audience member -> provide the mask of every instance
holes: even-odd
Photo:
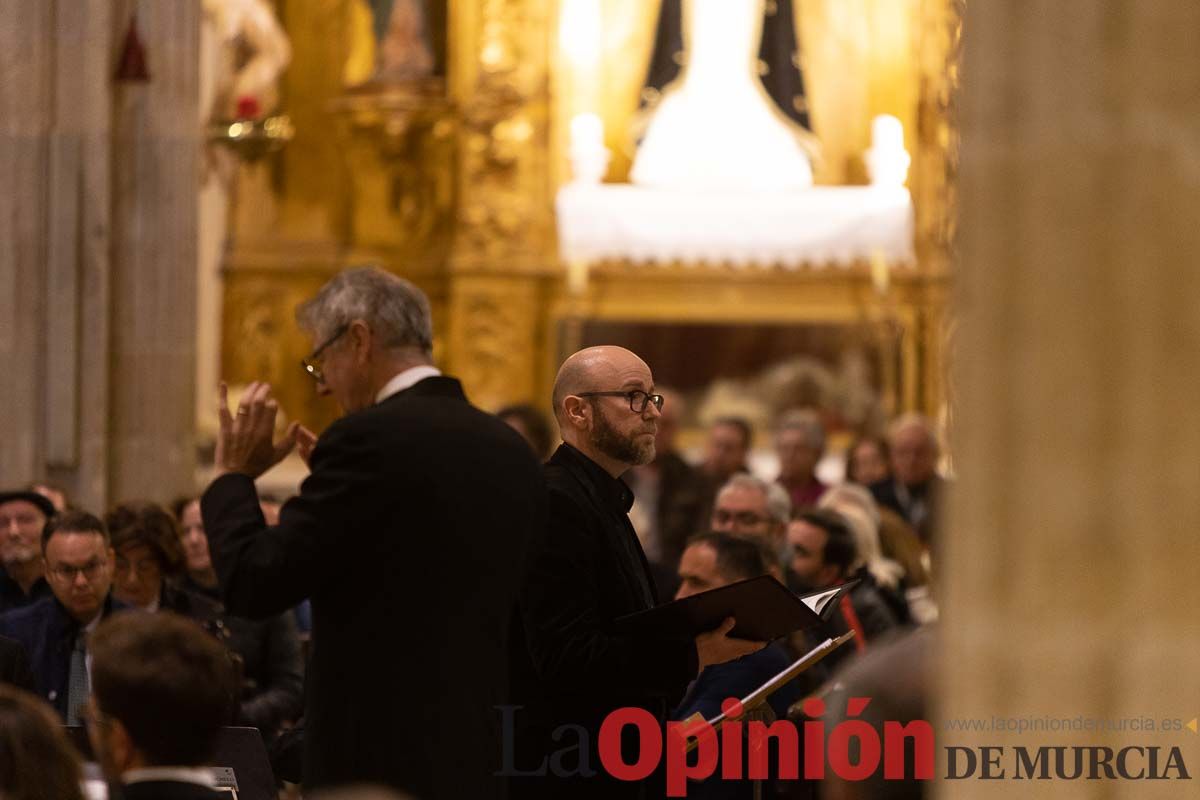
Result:
[[[542,411],[530,404],[514,404],[501,409],[495,415],[520,434],[530,446],[538,460],[544,462],[551,454],[555,439],[551,425]]]
[[[81,763],[77,753],[51,710],[33,695],[0,683],[0,797],[4,800],[83,800]]]
[[[872,583],[899,624],[908,624],[912,619],[905,596],[908,588],[904,567],[899,563],[883,555],[879,538],[879,519],[877,509],[868,490],[858,485],[845,484],[829,489],[818,503],[818,508],[830,510],[838,514],[847,525],[855,540],[856,558],[847,578]]]
[[[115,555],[110,545],[109,533],[103,521],[89,513],[76,511],[59,515],[47,524],[42,539],[42,550],[53,595],[28,606],[0,615],[0,633],[18,641],[29,656],[39,694],[51,703],[68,724],[79,724],[79,712],[87,698],[89,682],[87,637],[106,616],[125,606],[112,598],[110,593]]]
[[[783,415],[776,424],[774,442],[780,466],[778,481],[788,492],[794,509],[798,510],[814,506],[828,487],[816,477],[815,470],[824,454],[826,437],[824,427],[817,413],[809,409],[790,411]]]
[[[31,692],[36,692],[37,688],[24,648],[19,642],[0,635],[0,684],[7,684]]]
[[[749,422],[742,417],[725,416],[717,419],[711,424],[700,469],[708,478],[713,487],[724,486],[735,474],[750,472],[747,460],[753,443],[754,433],[753,428]]]
[[[836,513],[828,510],[812,510],[800,513],[787,527],[787,539],[790,551],[787,566],[788,585],[799,594],[843,584],[850,575],[857,557],[854,536],[844,519]],[[844,659],[856,652],[862,652],[878,637],[898,626],[894,616],[872,582],[859,581],[841,600],[825,624],[788,638],[796,655],[802,654],[826,638],[839,636],[851,630],[857,635],[851,644],[840,648],[819,664],[808,680],[828,675]]]
[[[50,587],[45,578],[40,543],[45,523],[56,514],[53,504],[42,495],[32,491],[0,491],[0,614],[12,609],[26,606],[51,594]]]
[[[648,639],[619,634],[612,622],[618,617],[655,606],[655,590],[637,535],[627,515],[634,497],[620,477],[633,465],[650,463],[655,455],[655,434],[664,398],[656,394],[651,370],[636,354],[619,347],[593,347],[576,353],[563,362],[554,384],[553,403],[563,441],[546,466],[545,477],[549,493],[549,521],[536,535],[530,566],[520,600],[521,627],[532,663],[521,660],[515,666],[514,704],[524,706],[517,736],[518,760],[535,765],[557,749],[560,725],[577,725],[589,733],[589,759],[596,764],[599,727],[608,714],[619,707],[641,707],[662,721],[700,669],[748,654],[764,645],[727,638],[733,620],[699,637]],[[514,797],[614,798],[654,796],[653,782],[633,783],[610,779],[602,774],[562,784],[551,774],[522,783]]]
[[[676,588],[675,568],[683,551],[687,538],[705,525],[706,481],[677,452],[675,442],[680,420],[684,410],[682,398],[675,392],[661,389],[664,402],[655,437],[655,459],[647,464],[633,466],[624,477],[634,494],[635,503],[629,514],[651,565],[661,565],[666,575],[655,574],[656,583],[661,576],[670,583],[670,593],[663,591],[660,596],[670,600]]]
[[[889,428],[892,474],[891,478],[871,485],[870,489],[878,503],[901,514],[927,545],[933,541],[936,518],[944,489],[944,482],[936,473],[939,450],[937,437],[932,425],[927,418],[919,414],[906,414],[895,420]]]
[[[846,450],[845,480],[865,487],[891,478],[890,453],[886,439],[873,435],[864,435],[855,439]]]
[[[768,483],[748,474],[736,474],[718,491],[711,519],[711,527],[714,531],[761,537],[778,550],[782,549],[785,528],[792,512],[792,505],[785,489],[777,484]]]
[[[223,647],[191,622],[171,614],[125,614],[106,621],[94,632],[92,643],[93,692],[88,708],[88,730],[93,752],[109,780],[120,785],[124,800],[219,800],[226,795],[216,792],[211,771],[203,767],[213,755],[219,731],[231,721],[235,692],[235,668]]]
[[[698,534],[690,539],[679,566],[680,587],[677,599],[776,571],[776,555],[762,539],[717,532]],[[683,699],[671,715],[673,720],[685,720],[697,714],[709,720],[721,713],[721,703],[729,697],[744,698],[790,665],[793,659],[781,644],[773,643],[761,650],[738,659],[706,668],[690,686]],[[688,787],[688,798],[749,798],[753,796],[752,782],[725,780],[716,777]],[[794,681],[775,692],[767,701],[775,718],[784,719],[789,707],[802,697]]]
[[[237,717],[238,724],[259,729],[268,745],[285,726],[300,718],[303,708],[303,661],[300,640],[292,613],[285,613],[261,620],[253,620],[223,613],[223,641],[239,657],[241,664],[240,702]],[[178,528],[186,557],[186,571],[183,580],[183,588],[213,603],[219,602],[219,590],[211,562],[207,538],[198,509],[198,500],[183,498],[172,503],[183,521]]]

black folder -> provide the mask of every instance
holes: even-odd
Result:
[[[619,617],[615,621],[618,632],[631,635],[653,637],[692,637],[717,628],[728,617],[736,617],[736,625],[728,636],[755,641],[772,641],[795,631],[810,628],[827,620],[840,599],[858,581],[853,581],[797,596],[771,575],[763,575],[674,601],[643,611]]]

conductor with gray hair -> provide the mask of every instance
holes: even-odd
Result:
[[[544,524],[545,492],[538,463],[523,440],[505,423],[469,404],[458,380],[441,374],[431,361],[433,335],[428,300],[413,284],[377,268],[358,268],[339,273],[297,311],[298,324],[311,338],[314,350],[302,363],[318,394],[332,397],[345,414],[317,438],[294,422],[279,441],[273,441],[277,405],[267,383],[253,382],[232,412],[222,385],[215,476],[200,503],[223,599],[232,614],[259,618],[278,614],[311,597],[313,647],[305,714],[304,784],[307,790],[350,783],[377,783],[426,799],[503,797],[492,756],[500,752],[492,717],[505,696],[508,623],[531,531]],[[297,447],[311,469],[298,494],[281,508],[278,525],[267,527],[253,481]]]

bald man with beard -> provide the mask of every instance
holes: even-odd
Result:
[[[762,648],[763,644],[727,638],[733,620],[702,636],[647,640],[618,635],[613,624],[618,617],[655,606],[656,591],[645,556],[628,515],[634,497],[620,476],[633,466],[651,462],[655,455],[655,435],[664,400],[656,392],[651,370],[636,354],[619,347],[593,347],[572,355],[560,368],[553,391],[553,405],[563,442],[544,467],[549,501],[548,524],[536,539],[520,602],[521,631],[530,662],[513,670],[519,676],[513,697],[520,709],[508,774],[524,773],[513,782],[510,797],[633,798],[663,796],[655,781],[621,782],[606,776],[597,755],[598,731],[606,715],[619,707],[643,707],[661,721],[704,667],[738,658]],[[625,764],[637,761],[635,749],[624,747]]]

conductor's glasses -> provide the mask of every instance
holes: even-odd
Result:
[[[575,395],[581,397],[598,397],[602,396],[623,397],[627,399],[632,413],[643,414],[649,404],[653,404],[660,413],[664,404],[664,396],[660,394],[649,394],[640,390],[631,391],[606,391],[582,392]]]
[[[325,350],[346,333],[350,326],[344,323],[326,341],[319,346],[306,358],[301,361],[302,368],[319,384],[324,384],[324,375],[321,368],[320,361],[321,355]]]

